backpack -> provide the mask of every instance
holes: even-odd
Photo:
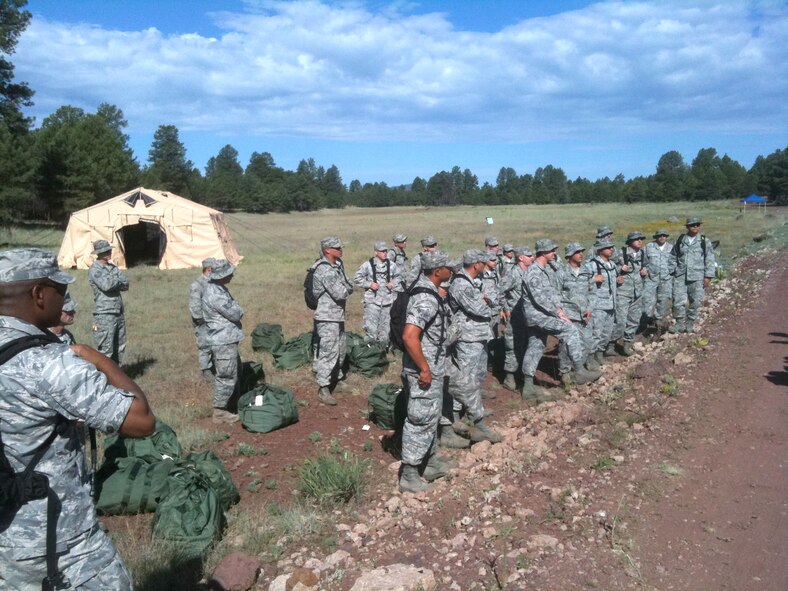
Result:
[[[369,263],[372,271],[373,281],[375,283],[377,283],[377,274],[375,262],[375,257],[369,258]],[[391,277],[390,266],[391,266],[391,262],[387,257],[386,262],[386,284],[390,281]]]
[[[485,318],[469,312],[463,309],[461,305],[449,294],[449,302],[452,312],[462,311],[462,313],[470,319],[479,322],[490,322],[490,318]],[[467,282],[478,291],[482,293],[476,286],[470,278],[462,274],[455,274],[451,281],[452,285],[456,280],[463,280]]]
[[[249,432],[267,433],[295,423],[299,421],[297,405],[294,394],[290,389],[269,384],[264,384],[244,394],[239,400],[238,404],[239,416],[242,424]],[[257,395],[262,397],[262,405],[255,405]]]
[[[345,331],[346,346],[346,350],[349,351],[355,347],[362,344],[366,341],[365,337],[357,333],[350,331]]]
[[[145,513],[154,511],[161,500],[168,494],[168,476],[177,464],[174,459],[165,459],[150,463],[142,459],[131,457],[121,457],[111,464],[105,463],[97,475],[97,489],[96,510],[101,515],[115,515]]]
[[[174,430],[157,417],[155,425],[154,433],[144,438],[130,438],[117,434],[106,438],[104,444],[104,463],[101,470],[108,470],[122,458],[134,458],[149,463],[159,462],[164,459],[179,459],[183,452]]]
[[[157,505],[153,523],[153,537],[176,544],[183,558],[201,558],[221,533],[224,518],[217,495],[208,477],[189,466],[178,466],[171,471],[168,480],[168,495]]]
[[[188,466],[207,477],[217,495],[221,507],[223,511],[227,511],[230,507],[240,501],[240,495],[222,461],[217,457],[215,453],[209,450],[201,453],[195,452],[189,454],[178,462],[178,466]]]
[[[445,303],[438,293],[425,287],[415,287],[418,277],[408,288],[403,291],[398,293],[396,298],[391,307],[390,316],[390,333],[389,337],[391,345],[398,350],[405,351],[404,343],[402,337],[406,322],[406,317],[409,300],[412,296],[421,293],[428,293],[433,295],[438,302],[439,308],[436,314],[425,326],[422,332],[422,336],[434,322],[438,315],[445,315],[444,304]]]
[[[368,378],[380,376],[384,373],[388,367],[389,363],[387,356],[387,348],[385,344],[374,341],[369,342],[362,342],[349,349],[347,354],[350,370],[355,371]]]
[[[375,386],[368,396],[369,419],[380,428],[386,430],[399,430],[404,423],[407,412],[407,395],[401,384],[386,383]]]
[[[244,393],[255,388],[260,383],[265,381],[264,371],[261,363],[246,361],[241,364],[240,370],[239,387],[239,393]]]
[[[253,351],[267,351],[271,352],[277,349],[284,341],[282,326],[278,324],[259,323],[251,333],[252,347]]]
[[[685,233],[679,236],[673,248],[673,252],[674,252],[677,259],[681,257],[681,247],[684,243],[684,238],[688,235]],[[704,262],[706,262],[706,256],[707,252],[706,247],[706,239],[705,235],[701,234],[700,236],[701,246]]]
[[[275,366],[280,369],[295,369],[312,361],[312,345],[313,333],[306,332],[288,341],[273,352]]]
[[[322,265],[328,265],[329,263],[324,260],[320,259],[307,269],[307,273],[303,283],[304,293],[304,299],[308,308],[312,310],[316,310],[318,305],[319,296],[315,296],[314,291],[314,275],[317,268]]]

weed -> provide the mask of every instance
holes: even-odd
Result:
[[[374,447],[372,442],[370,441],[366,441],[363,446],[363,449],[365,452],[369,452],[373,451]]]
[[[261,487],[262,483],[261,478],[256,478],[246,485],[246,490],[249,492],[255,493],[259,491]]]
[[[606,405],[611,407],[612,403],[619,399],[623,396],[623,390],[612,390],[605,392],[602,396],[602,402]]]
[[[217,443],[226,440],[230,438],[230,432],[211,432],[209,437],[212,442]]]
[[[660,392],[669,396],[677,396],[679,388],[677,380],[670,374],[666,374],[661,377],[662,384],[660,388]]]
[[[251,467],[245,474],[246,477],[249,477],[256,476],[256,473],[253,468],[252,470]]]
[[[265,481],[265,488],[268,490],[275,490],[278,488],[278,484],[276,480],[274,479],[270,479]]]
[[[330,441],[329,448],[329,452],[336,454],[341,454],[343,450],[342,446],[339,439],[333,436]]]
[[[620,448],[625,444],[629,437],[629,430],[622,427],[615,427],[607,434],[606,439],[608,443],[611,447]]]
[[[337,547],[337,541],[335,537],[331,536],[321,539],[321,545],[325,550],[329,552],[333,552]]]
[[[312,443],[317,443],[322,440],[322,434],[318,431],[314,431],[310,433],[309,438]]]
[[[269,451],[266,447],[263,446],[258,449],[258,455],[264,456],[268,455]]]
[[[309,406],[310,404],[309,400],[305,399],[300,399],[298,402],[299,406],[303,407],[305,408]]]
[[[709,344],[709,338],[700,337],[694,339],[690,341],[690,345],[696,347],[700,348],[705,347]]]
[[[329,505],[348,502],[353,499],[359,499],[366,483],[366,474],[369,464],[369,460],[361,460],[349,452],[343,452],[339,458],[327,454],[314,459],[306,459],[300,471],[300,481],[298,487],[305,497],[313,499],[320,504]]]
[[[663,462],[658,465],[658,469],[664,474],[671,476],[683,476],[683,470],[679,467],[668,462]]]
[[[249,444],[243,442],[238,444],[236,450],[236,454],[240,456],[255,456],[257,452],[256,448]]]
[[[590,467],[592,470],[603,471],[611,469],[617,465],[616,461],[612,458],[608,456],[600,456]]]

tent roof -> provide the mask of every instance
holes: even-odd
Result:
[[[762,197],[755,194],[752,194],[739,200],[744,203],[765,203],[768,201]]]

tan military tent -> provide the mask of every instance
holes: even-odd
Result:
[[[231,240],[228,227],[221,212],[170,193],[140,187],[72,214],[58,256],[61,267],[87,269],[93,261],[92,242],[101,238],[109,241],[113,247],[112,261],[121,267],[142,263],[156,264],[162,269],[178,269],[201,266],[201,260],[210,257],[227,259],[235,265],[242,259]]]

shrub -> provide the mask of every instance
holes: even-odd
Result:
[[[306,459],[300,471],[299,489],[306,498],[315,500],[320,504],[335,504],[346,503],[354,499],[359,500],[365,484],[369,461],[360,459],[350,452],[344,452],[338,457],[329,454],[323,455],[315,459]]]

